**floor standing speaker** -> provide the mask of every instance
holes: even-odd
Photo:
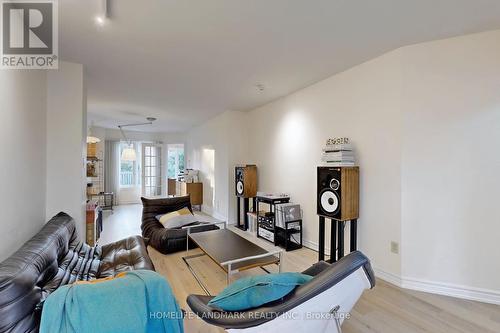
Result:
[[[257,167],[254,165],[248,165],[244,166],[239,166],[235,167],[235,192],[237,199],[237,227],[243,230],[248,230],[248,217],[247,213],[249,212],[249,198],[253,198],[253,209],[255,209],[255,198],[257,194]],[[243,198],[244,204],[243,215],[244,213],[244,223],[242,226],[240,223],[241,219],[240,204],[240,199]]]
[[[317,214],[330,219],[341,221],[353,220],[359,218],[359,167],[318,167],[317,172]]]
[[[325,219],[331,219],[330,254],[330,262],[334,262],[344,256],[344,227],[346,221],[350,221],[350,250],[355,251],[357,247],[357,220],[359,216],[359,167],[317,167],[317,213],[319,216],[319,242],[318,249],[319,261],[324,260],[325,240]]]
[[[257,192],[257,167],[254,165],[248,165],[246,166],[239,166],[235,168],[235,188],[236,196],[244,198],[252,198],[256,196]]]

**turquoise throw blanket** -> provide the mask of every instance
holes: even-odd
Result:
[[[112,279],[88,283],[68,285],[59,288],[47,298],[43,307],[40,329],[40,333],[100,333],[125,333],[156,332],[183,333],[183,322],[182,313],[166,280],[156,272],[143,270],[123,273]]]

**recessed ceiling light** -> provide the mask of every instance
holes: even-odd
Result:
[[[100,26],[104,26],[105,22],[106,24],[106,19],[102,16],[96,16],[95,19],[94,18],[96,24]]]

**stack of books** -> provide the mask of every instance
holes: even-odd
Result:
[[[327,144],[323,150],[322,161],[332,166],[355,166],[355,156],[354,152],[350,143],[343,143],[341,144]]]

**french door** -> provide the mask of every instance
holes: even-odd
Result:
[[[160,196],[162,193],[162,170],[161,145],[149,143],[142,143],[142,192],[145,197],[151,197]]]

